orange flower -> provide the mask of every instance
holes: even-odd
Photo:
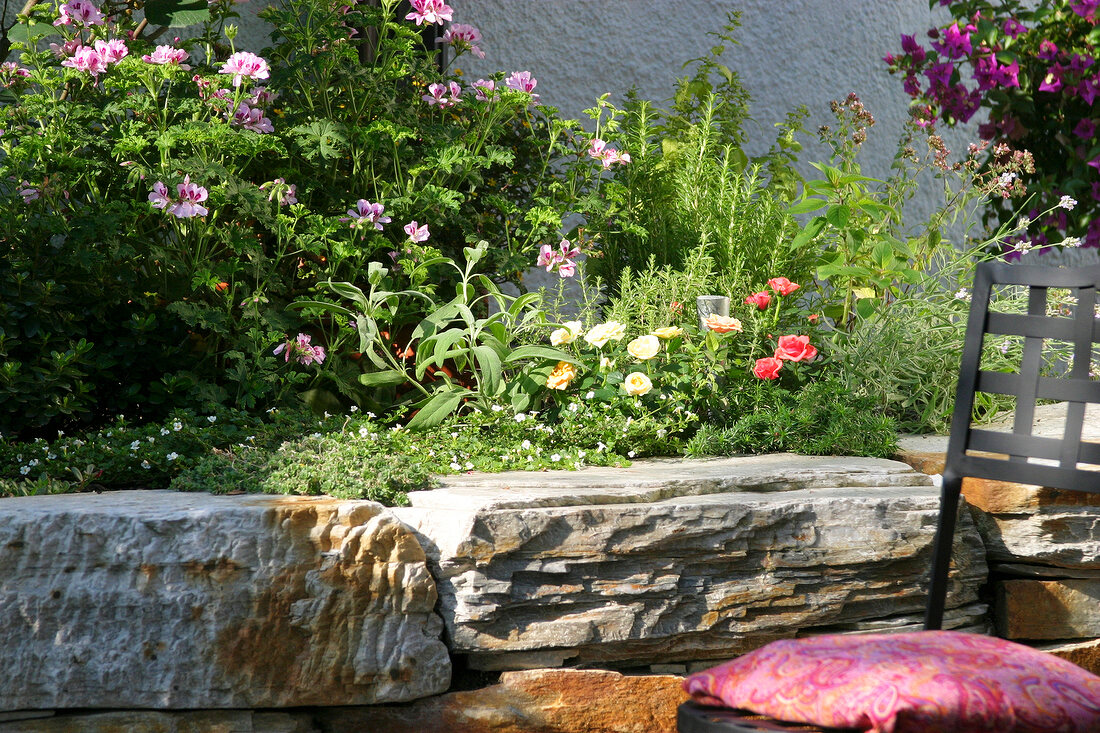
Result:
[[[786,296],[800,288],[800,285],[792,282],[785,277],[777,277],[769,280],[767,285],[781,295]]]
[[[734,331],[738,332],[742,332],[742,325],[740,321],[731,317],[714,314],[709,314],[704,321],[706,328],[717,333],[724,334]]]
[[[554,368],[547,378],[546,382],[546,386],[551,389],[560,390],[565,390],[576,376],[576,368],[568,362],[560,361]]]

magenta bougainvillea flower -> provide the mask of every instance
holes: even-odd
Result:
[[[381,231],[384,224],[389,223],[393,220],[384,214],[384,206],[380,203],[372,203],[364,199],[358,199],[356,208],[347,210],[348,217],[342,217],[340,221],[350,221],[353,228],[361,226],[365,223],[371,224],[377,230]]]
[[[426,241],[430,235],[427,224],[419,225],[417,221],[413,220],[404,226],[404,230],[409,237],[410,241],[417,243]]]
[[[53,22],[53,26],[61,26],[74,25],[87,26],[104,25],[106,19],[97,7],[86,0],[72,0],[61,5],[59,9],[61,15]]]
[[[441,0],[410,0],[412,11],[406,15],[406,19],[415,21],[416,25],[426,24],[441,24],[452,19],[453,9]]]
[[[181,69],[190,70],[190,65],[181,63],[189,58],[189,54],[186,50],[167,45],[158,45],[152,54],[147,54],[142,56],[143,61],[150,64],[161,65],[178,65]]]
[[[485,54],[477,45],[481,40],[481,35],[479,29],[471,25],[455,23],[446,30],[439,42],[450,45],[459,52],[469,51],[479,58],[485,58]]]
[[[270,72],[267,62],[262,58],[249,52],[241,52],[233,53],[225,63],[219,73],[233,75],[233,85],[236,87],[240,86],[242,78],[247,78],[253,81],[263,80],[269,78]]]
[[[976,30],[975,26],[969,25],[960,29],[957,22],[945,29],[943,36],[943,42],[933,41],[931,45],[937,51],[951,59],[956,59],[971,55],[973,51],[970,35],[971,32]]]

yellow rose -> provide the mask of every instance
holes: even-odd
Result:
[[[646,375],[640,372],[633,372],[626,376],[623,386],[627,393],[634,396],[639,396],[648,393],[653,387],[652,383]]]
[[[615,321],[610,321],[593,327],[585,336],[585,341],[591,345],[600,348],[609,341],[622,339],[625,334],[625,327],[622,323]]]
[[[576,376],[576,370],[574,366],[568,362],[560,361],[555,367],[549,375],[546,381],[546,386],[551,389],[562,390],[566,389],[570,383]]]
[[[713,314],[709,314],[704,321],[704,324],[708,329],[717,333],[722,334],[734,331],[738,332],[742,331],[742,325],[740,321],[735,318]]]
[[[627,351],[635,358],[643,361],[651,359],[660,351],[660,343],[657,337],[653,335],[647,335],[636,338],[627,345]]]
[[[652,335],[662,339],[671,339],[679,336],[684,332],[680,327],[668,326],[657,329],[652,332]]]
[[[615,366],[615,362],[607,357],[602,355],[599,366],[600,370],[604,372],[611,371]]]
[[[552,345],[557,346],[564,345],[572,342],[581,332],[581,321],[570,321],[563,324],[563,328],[557,329],[552,332],[550,338]]]

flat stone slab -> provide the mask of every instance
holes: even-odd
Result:
[[[996,587],[996,616],[999,634],[1005,638],[1019,640],[1091,640],[1100,637],[1100,603],[1096,602],[1100,594],[1100,579],[1029,580],[1013,579],[997,582]]]
[[[857,628],[865,622],[908,624],[921,610],[940,495],[928,477],[897,461],[769,455],[702,461],[673,460],[638,462],[629,468],[448,477],[441,489],[410,494],[411,506],[392,511],[417,530],[439,588],[441,610],[454,653],[466,654],[470,666],[482,669],[516,669],[581,664],[627,666],[728,658],[803,629]],[[984,549],[967,512],[962,512],[956,537],[954,582],[948,604],[956,625],[964,625],[984,611],[975,593],[987,574]]]
[[[257,708],[397,702],[439,693],[449,686],[450,661],[440,637],[442,622],[433,611],[437,595],[416,537],[388,510],[375,502],[277,496],[217,496],[160,491],[123,492],[4,499],[0,504],[0,710],[71,708]]]

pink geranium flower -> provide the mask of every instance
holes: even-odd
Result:
[[[207,208],[199,205],[208,198],[208,190],[190,182],[188,174],[183,182],[177,185],[178,201],[167,208],[167,212],[179,218],[190,218],[196,216],[205,216],[208,212]]]
[[[406,15],[406,20],[414,20],[417,26],[424,23],[433,24],[441,24],[452,19],[453,9],[441,0],[409,0],[413,11]]]
[[[549,244],[544,244],[540,249],[540,253],[537,259],[537,265],[545,268],[548,273],[556,269],[561,278],[573,277],[577,267],[573,259],[580,254],[579,248],[574,247],[570,241],[563,238],[556,249]]]
[[[381,231],[384,224],[393,221],[390,217],[383,215],[384,207],[382,203],[372,203],[363,198],[357,201],[356,208],[347,210],[348,217],[343,217],[340,221],[350,221],[353,228],[360,226],[365,222],[371,224],[377,230]]]
[[[426,241],[430,235],[427,224],[419,225],[417,221],[413,220],[404,226],[404,230],[409,237],[410,241],[417,243]]]
[[[491,80],[479,79],[472,84],[475,90],[475,97],[478,101],[485,102],[494,96],[495,88],[495,82]]]
[[[434,83],[428,86],[429,94],[422,95],[422,99],[430,105],[438,105],[440,109],[446,109],[455,105],[461,101],[461,95],[462,91],[461,86],[452,81],[446,85],[439,83]]]
[[[0,85],[8,89],[19,80],[26,78],[31,76],[31,71],[20,67],[14,62],[5,62],[0,65]]]
[[[485,54],[477,45],[481,40],[480,31],[475,27],[470,25],[455,23],[446,30],[439,42],[450,45],[460,53],[467,50],[479,58],[485,58]]]
[[[116,63],[128,55],[129,51],[124,42],[120,39],[112,39],[107,41],[99,40],[95,41],[95,49],[106,64]]]
[[[614,164],[623,164],[631,162],[630,154],[607,147],[606,142],[598,138],[594,138],[591,142],[588,152],[589,156],[600,161],[604,170],[608,169]]]
[[[158,45],[152,54],[147,54],[142,56],[143,61],[150,64],[161,65],[177,65],[184,70],[190,70],[190,65],[181,63],[189,58],[189,54],[186,50],[167,45]]]
[[[240,86],[242,78],[247,78],[253,81],[263,80],[269,78],[269,66],[263,58],[248,52],[236,52],[229,57],[219,73],[233,75],[233,85],[236,87]]]
[[[299,333],[296,338],[280,344],[274,349],[273,354],[277,356],[283,353],[285,362],[295,359],[300,363],[307,366],[314,362],[322,364],[326,357],[324,347],[311,345],[311,338],[310,334]]]
[[[148,199],[154,208],[161,209],[165,209],[171,202],[169,196],[169,192],[166,185],[162,181],[157,181],[154,185],[152,191],[148,194]]]
[[[95,48],[82,46],[76,50],[72,56],[63,60],[60,65],[87,73],[94,77],[106,70],[107,64],[101,55]]]
[[[274,129],[271,120],[265,117],[263,110],[256,108],[250,107],[242,101],[233,115],[232,123],[237,125],[245,129],[259,133],[271,133]]]
[[[59,6],[60,16],[54,21],[53,26],[59,26],[76,25],[87,26],[104,25],[105,21],[104,16],[96,6],[86,0],[72,0]]]
[[[539,104],[540,96],[532,92],[537,85],[537,80],[533,79],[529,71],[518,71],[512,73],[505,81],[505,86],[513,90],[523,92],[530,94],[534,103]]]

